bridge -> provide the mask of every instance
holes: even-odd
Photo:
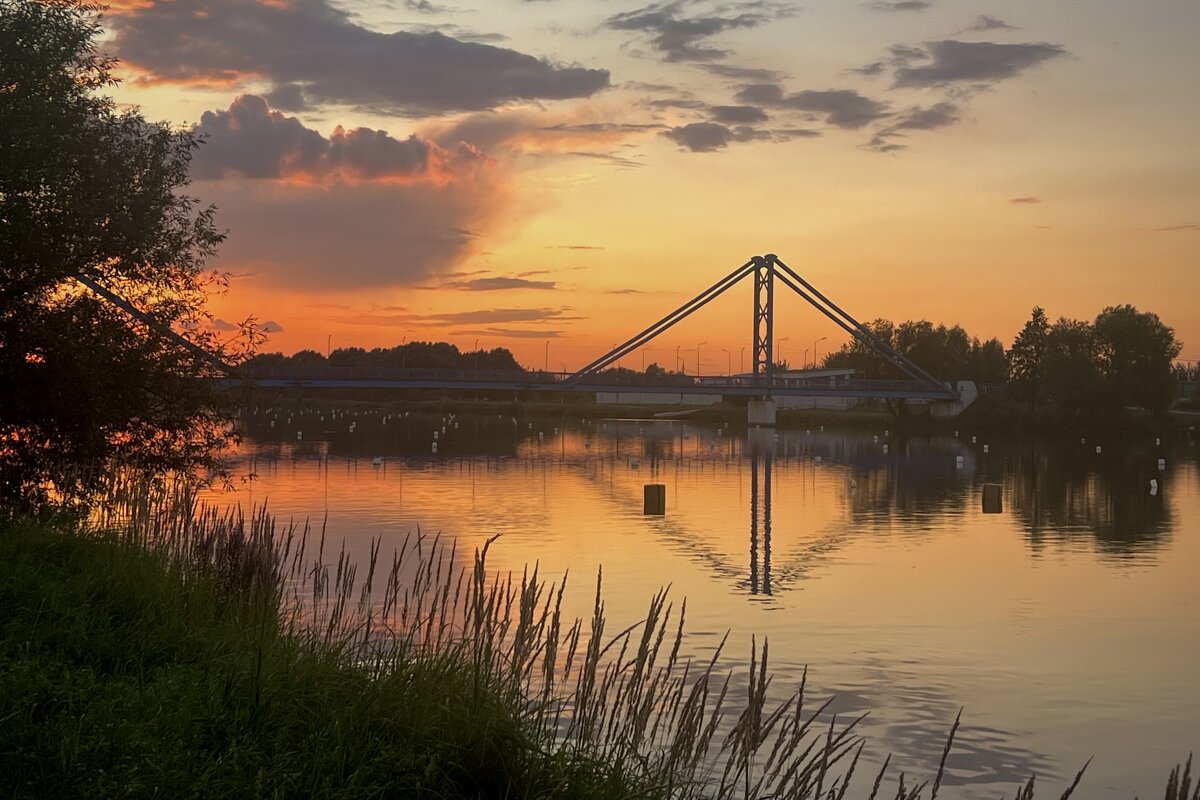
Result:
[[[85,285],[158,331],[207,358],[229,375],[223,381],[232,385],[250,381],[264,387],[427,389],[597,393],[631,391],[641,394],[693,394],[749,398],[748,421],[754,424],[775,424],[775,396],[917,399],[939,404],[954,414],[971,401],[974,395],[936,378],[872,332],[775,255],[755,256],[650,326],[574,372],[461,370],[389,368],[343,368],[323,366],[231,367],[178,334],[155,323],[122,298],[89,278],[79,278]],[[753,280],[753,371],[740,375],[683,376],[676,374],[652,376],[624,371],[613,373],[606,370],[745,280]],[[801,372],[777,374],[773,351],[775,314],[774,300],[777,287],[791,290],[838,327],[908,377],[903,380],[830,379]]]

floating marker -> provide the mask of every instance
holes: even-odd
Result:
[[[1102,452],[1102,448],[1100,445],[1096,445],[1095,448],[1095,453],[1097,454],[1101,454]]]
[[[646,484],[644,487],[644,515],[664,516],[666,512],[666,489],[665,484]]]
[[[956,457],[956,469],[963,469],[965,464],[964,458],[961,454]]]
[[[889,452],[889,448],[888,444],[884,444],[882,447],[882,451],[885,455]]]
[[[372,461],[373,468],[378,469],[383,466],[383,459],[379,457],[375,457]]]
[[[296,435],[297,441],[302,440],[303,435],[302,431],[297,431]]]
[[[1166,462],[1165,458],[1159,458],[1157,461],[1157,466],[1159,471],[1165,471],[1166,467]]]
[[[885,429],[884,434],[885,437],[889,435],[889,430]]]
[[[538,439],[539,441],[543,441],[544,436],[544,432],[539,431],[538,434]]]
[[[433,433],[433,437],[435,441],[439,438],[439,431],[435,430]]]
[[[433,441],[431,447],[431,452],[433,453],[437,453],[438,451],[438,441]]]
[[[1156,446],[1160,446],[1161,442],[1160,438],[1156,437],[1155,440],[1155,444]]]
[[[972,444],[976,444],[977,442],[977,436],[972,435],[971,440]]]
[[[1080,442],[1081,445],[1085,445],[1086,443],[1086,438],[1081,437]]]
[[[822,462],[822,457],[820,456],[814,456],[813,461],[815,465],[820,465]]]
[[[1153,496],[1157,495],[1158,489],[1158,481],[1155,479],[1150,479],[1150,494]]]
[[[873,435],[873,443],[877,443],[879,442],[879,438],[876,434],[874,437]]]
[[[985,514],[997,513],[1002,513],[1002,486],[999,484],[984,484],[982,494],[982,509]]]
[[[956,430],[954,432],[954,437],[957,438],[958,438],[959,434],[959,432],[960,431]]]
[[[806,429],[805,434],[806,436],[810,436],[811,434],[811,429]]]
[[[985,454],[989,452],[989,445],[984,443],[983,448],[983,453],[985,453]]]

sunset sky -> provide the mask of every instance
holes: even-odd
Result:
[[[1183,359],[1200,360],[1200,46],[1200,4],[1192,0],[1049,2],[1042,0],[704,1],[570,0],[121,0],[106,13],[104,47],[122,60],[118,101],[139,105],[147,117],[200,128],[207,140],[194,161],[192,193],[219,206],[218,221],[230,234],[214,266],[234,274],[229,293],[214,304],[219,326],[250,315],[276,323],[267,350],[392,345],[416,339],[452,341],[461,348],[508,346],[525,365],[575,368],[645,327],[755,254],[773,252],[859,318],[930,319],[1009,343],[1035,304],[1058,316],[1092,319],[1103,306],[1127,302],[1159,314],[1184,342]],[[739,369],[752,341],[749,285],[704,310],[624,365],[640,368],[642,359],[674,368],[677,347],[689,370],[713,373]],[[777,306],[782,356],[795,365],[845,339],[814,311],[790,299]]]

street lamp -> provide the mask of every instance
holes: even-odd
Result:
[[[745,373],[744,366],[744,353],[746,348],[743,346],[740,351],[739,362],[739,371],[742,375]]]
[[[701,347],[709,342],[704,341],[699,343],[698,342],[696,353],[696,374],[698,377],[701,373],[700,365],[701,359]]]
[[[782,343],[791,337],[782,337],[777,340],[776,351],[774,355],[775,361],[779,363],[785,362],[782,353]]]
[[[804,348],[803,364],[802,368],[807,368],[808,362],[808,356],[809,348]]]
[[[330,334],[328,335],[327,336],[327,359],[329,358],[330,352],[331,338],[331,334]]]
[[[818,353],[817,346],[819,342],[823,341],[828,338],[826,335],[815,340],[813,344],[813,369],[817,368],[818,357]]]
[[[676,352],[676,360],[677,368],[679,367],[681,362],[680,351],[681,347],[677,345]],[[680,372],[685,374],[686,370],[684,369],[680,369]]]
[[[479,353],[480,353],[478,345],[479,340],[475,338],[473,350],[475,358],[474,360],[475,364],[475,371],[478,372],[479,364]]]
[[[727,376],[731,376],[732,373],[731,368],[731,353],[728,349],[722,348],[722,352],[726,353],[727,357]]]
[[[648,346],[643,346],[641,349],[641,354],[642,372],[645,373],[646,367],[645,360],[646,356],[646,352],[652,349]]]
[[[550,340],[545,340],[544,367],[544,371],[548,373],[548,352],[549,348]]]

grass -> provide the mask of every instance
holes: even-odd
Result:
[[[592,618],[568,621],[560,612],[563,586],[541,582],[536,569],[519,576],[496,576],[488,569],[486,545],[465,562],[439,538],[413,535],[388,559],[376,542],[362,575],[344,551],[326,558],[325,539],[306,528],[279,529],[265,512],[246,518],[197,508],[185,492],[116,484],[106,509],[84,525],[51,519],[0,521],[0,746],[0,795],[13,797],[812,798],[847,798],[864,744],[851,722],[840,724],[807,705],[803,686],[781,702],[770,702],[769,646],[755,647],[749,674],[738,679],[719,670],[719,654],[698,664],[681,657],[685,614],[661,591],[652,598],[644,620],[620,631],[608,631],[599,578]],[[932,780],[910,785],[885,767],[874,776],[859,776],[860,797],[937,798],[954,729]],[[1200,789],[1190,795],[1190,765],[1172,775],[1168,800],[1199,800]],[[1018,796],[1032,797],[1032,780]]]

